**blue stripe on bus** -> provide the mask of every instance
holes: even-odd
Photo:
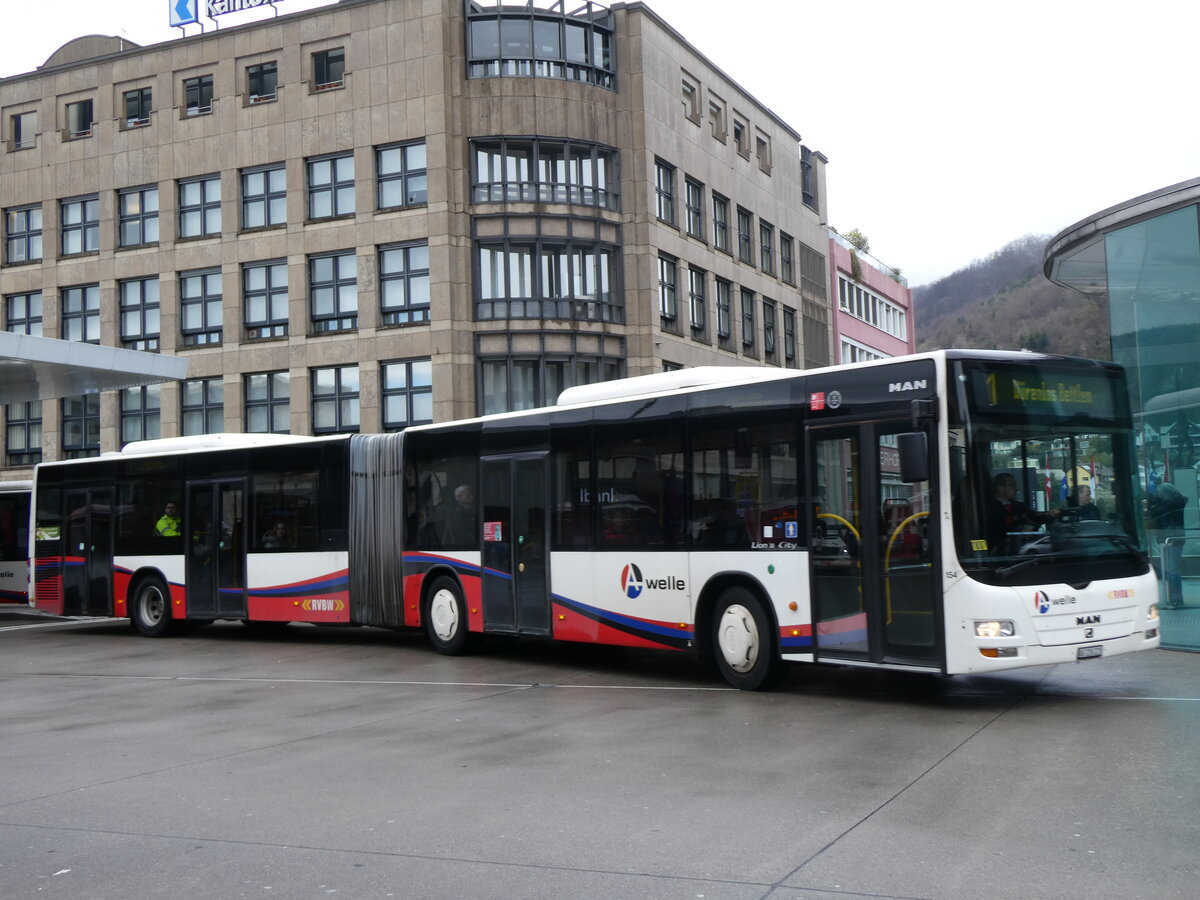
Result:
[[[668,638],[675,642],[681,639],[689,641],[694,637],[694,630],[660,625],[638,618],[604,610],[571,600],[558,594],[553,594],[552,599],[571,610],[586,617],[627,632]]]

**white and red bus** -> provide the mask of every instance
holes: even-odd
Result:
[[[28,539],[31,481],[0,481],[0,605],[28,605],[28,580],[30,547]]]
[[[1022,353],[943,351],[910,357],[809,371],[730,368],[685,370],[569,389],[554,407],[409,428],[401,434],[279,439],[265,448],[252,436],[212,436],[206,449],[175,439],[131,447],[112,457],[43,464],[36,470],[36,605],[54,612],[130,617],[139,631],[157,636],[186,623],[223,619],[268,622],[296,621],[421,628],[441,653],[464,653],[485,633],[696,652],[713,659],[729,683],[747,690],[768,687],[794,661],[950,674],[983,672],[1111,655],[1159,646],[1156,581],[1143,552],[1130,412],[1122,369],[1108,363]],[[1044,486],[1086,462],[1106,476],[1092,486],[1099,519]],[[163,537],[156,524],[171,499],[177,504],[179,535]]]

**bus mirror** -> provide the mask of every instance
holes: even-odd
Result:
[[[925,432],[902,433],[897,436],[898,440],[900,471],[900,480],[905,483],[910,483],[928,481],[930,476],[927,440]]]

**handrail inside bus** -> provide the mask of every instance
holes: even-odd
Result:
[[[890,568],[890,558],[894,543],[908,524],[918,519],[929,515],[929,511],[922,511],[910,515],[897,525],[890,537],[886,548],[884,562],[884,579],[886,599],[887,624],[892,624],[893,616],[889,574]]]

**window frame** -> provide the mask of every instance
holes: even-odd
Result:
[[[275,59],[245,66],[246,90],[247,104],[252,105],[276,100],[278,89],[278,65]]]
[[[7,466],[31,466],[43,461],[43,409],[41,399],[5,405],[5,460]],[[20,433],[20,440],[13,440],[16,433]]]
[[[241,265],[240,280],[242,307],[242,322],[246,341],[251,341],[285,337],[289,334],[289,275],[287,262],[287,258],[248,262]],[[251,287],[250,280],[260,270],[264,270],[262,287]],[[251,317],[252,305],[260,301],[263,306],[263,316],[256,318]],[[276,276],[282,273],[282,284],[276,283]],[[282,311],[277,307],[282,300]]]
[[[180,400],[180,435],[187,436],[221,433],[225,431],[224,422],[224,379],[221,375],[203,378],[189,379],[180,382],[179,394]],[[197,415],[203,424],[202,430],[196,431],[189,426],[189,422],[195,422]],[[188,395],[198,393],[200,402],[188,402],[193,398]],[[212,421],[215,413],[216,423]]]
[[[5,208],[4,212],[5,234],[5,265],[16,265],[40,261],[43,257],[44,249],[44,216],[42,203]],[[15,245],[22,247],[22,257],[14,260],[12,251]],[[15,216],[20,218],[22,227],[16,230],[12,228]],[[31,222],[36,215],[36,226]],[[36,255],[32,254],[36,244]]]
[[[356,177],[354,153],[351,151],[305,159],[306,187],[306,221],[313,222],[348,217],[356,215]],[[317,198],[328,194],[329,213],[317,214],[314,210],[314,204]],[[329,180],[325,182],[314,182],[314,176],[319,168],[325,164],[329,165]],[[341,164],[348,160],[350,167],[349,178],[344,177]],[[342,208],[348,195],[350,209]]]
[[[118,190],[117,195],[118,233],[117,238],[117,249],[127,249],[159,244],[159,189],[157,185],[144,186]],[[138,197],[138,211],[130,213],[126,208],[128,198]],[[126,230],[132,226],[135,230],[138,241],[126,241]],[[152,199],[152,208],[148,209],[147,201]]]
[[[757,356],[756,347],[755,298],[755,292],[745,287],[740,287],[741,307],[741,325],[743,354],[750,356]]]
[[[707,300],[706,291],[707,271],[689,264],[688,274],[689,309],[691,329],[694,338],[703,339],[707,337],[708,329],[706,304]]]
[[[100,395],[94,393],[64,397],[60,402],[60,447],[63,459],[71,459],[100,456]],[[68,440],[72,423],[78,426],[79,439],[76,443]],[[78,411],[69,409],[73,404],[78,404]]]
[[[716,308],[716,326],[718,340],[722,347],[731,347],[733,336],[732,298],[733,292],[733,283],[726,279],[718,277],[714,279],[715,287],[714,292]]]
[[[427,324],[431,318],[431,288],[428,240],[420,240],[396,244],[382,245],[377,249],[377,262],[381,324],[386,325]],[[396,305],[388,305],[388,295],[394,290],[389,286],[398,283],[403,285],[404,302]],[[413,250],[424,250],[425,268],[412,267]],[[418,284],[422,279],[424,283],[424,301],[413,302],[413,285]],[[397,254],[403,261],[403,269],[389,271],[385,263]]]
[[[736,215],[736,219],[738,250],[738,260],[754,267],[753,215],[750,211],[738,205]]]
[[[678,260],[674,257],[660,253],[658,259],[659,317],[664,326],[674,331],[678,318]]]
[[[117,280],[119,328],[121,345],[128,349],[154,352],[160,350],[161,338],[161,316],[160,283],[157,276]],[[126,328],[127,324],[135,318],[138,325],[136,332]],[[152,298],[148,296],[147,287],[153,283]],[[129,289],[136,287],[136,296],[131,296]]]
[[[780,277],[787,284],[796,286],[794,238],[790,234],[780,231],[779,236],[780,262]]]
[[[59,287],[60,325],[60,335],[62,340],[99,345],[101,340],[100,299],[100,288],[99,283],[82,284]]]
[[[430,357],[380,361],[380,391],[381,427],[384,432],[398,432],[411,425],[433,423],[432,406],[433,400],[432,361]],[[389,411],[392,405],[391,401],[402,397],[407,421],[401,423],[398,419],[389,418]],[[404,373],[404,384],[397,386],[392,384],[389,376],[392,369],[401,369]],[[417,401],[423,405],[428,402],[429,414],[427,418],[418,416]],[[414,374],[417,366],[421,367],[423,376],[428,383],[417,382]]]
[[[124,129],[130,129],[149,125],[153,108],[153,91],[151,86],[130,89],[122,92],[122,99],[123,115],[122,120]],[[131,115],[131,100],[134,107],[135,114]]]
[[[310,398],[310,424],[312,435],[325,435],[358,433],[361,426],[361,371],[357,363],[331,366],[314,367],[309,370]],[[318,425],[319,411],[331,406],[333,410],[333,425]],[[322,376],[331,372],[334,380],[327,392],[317,393],[322,386]],[[353,371],[353,387],[346,387],[346,373]]]
[[[287,178],[286,165],[281,163],[246,168],[239,171],[240,205],[240,226],[243,231],[254,231],[271,228],[285,226],[287,222]],[[248,210],[261,207],[263,224],[254,225],[248,224]],[[257,193],[250,193],[247,188],[251,180],[261,176],[263,189]],[[282,186],[275,184],[277,175],[282,177]]]
[[[121,447],[133,441],[158,439],[161,435],[161,384],[152,384],[124,388],[117,391],[119,399],[119,443]],[[136,435],[131,437],[129,433],[130,426],[136,427]],[[136,406],[129,402],[136,398]]]
[[[354,249],[326,253],[310,254],[307,259],[309,317],[313,333],[328,333],[350,331],[357,329],[359,312],[358,299],[357,258]],[[317,307],[319,292],[329,292],[332,299],[332,312],[318,314]],[[316,269],[326,261],[332,261],[332,278],[318,280]],[[353,308],[343,308],[343,290],[353,286]],[[351,264],[352,276],[345,276],[342,271],[343,264],[347,261]]]
[[[705,187],[703,183],[689,176],[685,176],[685,194],[686,230],[687,234],[702,241],[706,240],[705,229]]]
[[[200,75],[185,77],[182,81],[183,102],[180,107],[184,118],[188,117],[211,114],[214,99],[213,80],[213,74]]]
[[[658,220],[670,226],[677,227],[677,221],[675,209],[675,183],[676,167],[665,161],[655,158],[655,195],[656,199],[655,208]]]
[[[379,146],[375,148],[376,182],[376,208],[381,211],[428,205],[428,161],[426,140],[420,140]],[[385,204],[384,195],[388,185],[400,184],[401,203]],[[395,152],[401,161],[400,167],[394,171],[383,168],[385,155]],[[410,167],[409,153],[419,147],[421,151],[421,167]],[[419,190],[414,187],[418,182],[421,186]]]
[[[93,194],[59,200],[60,257],[72,257],[99,252],[99,195]],[[68,238],[77,234],[81,249],[77,250],[67,250]],[[68,211],[78,206],[78,222],[69,222]]]
[[[730,227],[729,214],[731,206],[728,198],[713,191],[712,196],[713,230],[713,245],[716,249],[732,255],[730,239]]]
[[[243,415],[244,429],[246,433],[291,433],[290,370],[276,370],[265,372],[247,373],[243,374]],[[251,417],[254,412],[265,412],[268,427],[264,430],[252,427]],[[262,398],[252,397],[251,392],[256,379],[261,379],[265,390]],[[285,419],[286,427],[280,428],[279,418]]]
[[[64,106],[64,140],[70,140],[88,138],[93,135],[95,123],[95,105],[94,98],[84,98],[77,100],[67,101]]]
[[[179,272],[178,279],[179,324],[183,348],[217,345],[223,343],[223,283],[222,272],[218,267]],[[189,311],[193,306],[199,309],[199,326],[189,328],[186,324]],[[202,291],[195,297],[187,296],[188,283],[198,278]],[[212,279],[216,279],[217,288],[215,294],[211,290]]]
[[[34,291],[16,292],[4,295],[5,330],[11,333],[24,334],[35,336],[43,336],[43,318],[44,306],[43,293],[40,289]],[[24,307],[21,315],[13,316],[14,301],[20,301]],[[34,303],[36,297],[36,312],[33,308]]]
[[[345,87],[345,46],[340,46],[316,50],[311,53],[312,73],[311,92],[319,92]],[[330,77],[334,68],[340,70],[336,80]]]
[[[178,229],[177,240],[197,240],[221,234],[222,214],[221,210],[222,196],[221,178],[219,174],[209,174],[202,176],[191,177],[177,180],[177,200],[178,206],[177,217]],[[199,198],[197,202],[185,202],[185,194],[190,192],[188,189],[199,186]],[[194,232],[187,224],[189,216],[198,216],[199,230]],[[216,197],[212,197],[212,189],[215,185]]]

